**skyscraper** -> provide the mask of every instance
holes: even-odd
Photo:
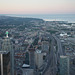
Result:
[[[6,32],[6,36],[2,41],[2,49],[0,51],[0,56],[1,62],[0,60],[1,66],[0,64],[1,70],[1,75],[14,75],[14,54],[13,45],[9,37],[8,36],[8,32]]]
[[[42,66],[44,61],[44,57],[45,53],[44,53],[40,50],[36,50],[35,53],[35,65],[36,65],[38,69]]]
[[[8,52],[3,51],[1,52],[0,50],[0,64],[1,62],[0,67],[1,67],[0,70],[0,75],[11,75],[10,72],[11,74],[10,69],[11,69],[10,66],[10,53]]]
[[[69,67],[70,69],[69,64],[69,56],[60,56],[60,75],[69,75]]]

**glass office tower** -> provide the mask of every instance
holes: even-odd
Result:
[[[0,71],[1,75],[14,75],[14,54],[13,45],[9,37],[8,38],[8,33],[7,31],[6,36],[2,41],[2,47],[0,51],[0,64],[1,70]]]
[[[69,71],[70,66],[69,65],[69,56],[60,56],[60,75],[69,75],[70,74]]]

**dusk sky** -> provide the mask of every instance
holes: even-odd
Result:
[[[0,14],[66,14],[66,13],[70,14],[74,14],[75,12],[75,0],[0,0]]]

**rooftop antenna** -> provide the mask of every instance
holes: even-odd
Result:
[[[8,39],[8,31],[6,31],[6,36]]]

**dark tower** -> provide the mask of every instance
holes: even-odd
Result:
[[[29,62],[30,68],[35,69],[35,65],[34,58],[34,52],[35,50],[32,44],[31,47],[29,49]]]

